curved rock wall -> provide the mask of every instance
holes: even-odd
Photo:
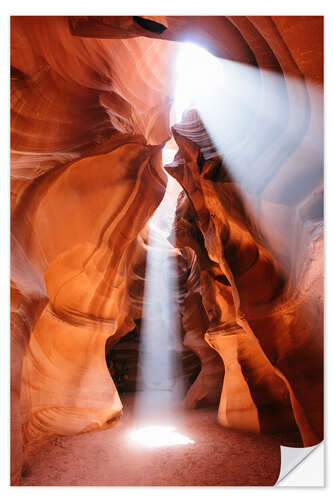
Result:
[[[316,444],[322,439],[322,403],[323,390],[322,329],[323,323],[322,270],[322,221],[318,214],[313,215],[312,204],[303,203],[307,208],[300,217],[300,206],[291,207],[271,203],[266,219],[271,221],[270,231],[275,233],[274,221],[287,213],[293,220],[298,242],[282,226],[278,226],[288,258],[288,271],[261,232],[261,217],[253,208],[260,206],[261,196],[246,192],[232,177],[219,156],[205,159],[196,143],[181,135],[174,128],[173,133],[179,148],[178,158],[166,170],[181,183],[186,193],[179,199],[174,228],[176,246],[192,248],[198,254],[202,297],[209,321],[205,339],[222,357],[225,371],[218,418],[221,424],[235,428],[274,432],[295,428],[299,429],[305,446]],[[186,120],[181,130],[188,135],[186,125]],[[208,135],[201,124],[203,137]],[[198,119],[196,130],[201,126]]]
[[[170,101],[167,69],[173,48],[163,42],[141,39],[109,41],[83,40],[71,35],[67,18],[13,17],[11,30],[12,66],[11,70],[12,224],[12,276],[14,297],[19,297],[20,306],[13,298],[12,389],[12,434],[22,427],[25,450],[51,435],[81,432],[100,427],[118,417],[122,406],[105,364],[105,341],[111,334],[123,335],[133,328],[133,317],[137,317],[128,292],[136,264],[145,253],[139,234],[162,199],[166,184],[166,177],[161,168],[161,148],[170,135],[168,124]],[[19,443],[14,436],[12,448],[12,481],[17,483],[20,472]],[[142,302],[143,286],[137,299]],[[162,42],[164,49],[162,55],[159,46]]]
[[[323,74],[322,17],[262,17],[229,17],[228,21],[236,28],[255,59],[248,63],[260,71],[225,63],[227,83],[216,94],[207,97],[200,114],[215,144],[207,145],[207,130],[191,114],[173,128],[180,151],[168,170],[184,187],[188,200],[181,199],[175,225],[178,245],[192,247],[199,257],[202,298],[209,320],[209,326],[206,339],[220,354],[224,362],[225,372],[218,418],[223,425],[260,431],[298,427],[306,447],[322,440],[322,411],[323,241],[323,179],[322,172],[323,136],[322,93]],[[250,113],[238,112],[250,97],[251,101]],[[221,44],[215,41],[215,53],[226,57]],[[231,49],[236,51],[241,43],[235,39]],[[213,102],[208,113],[204,107]]]

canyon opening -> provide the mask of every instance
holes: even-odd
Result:
[[[311,447],[323,440],[323,18],[319,16],[11,16],[11,485],[58,486],[242,486],[276,484],[280,470],[280,446]]]

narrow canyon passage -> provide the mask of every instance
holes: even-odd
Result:
[[[311,447],[323,441],[323,17],[313,16],[11,16],[11,485],[273,485],[280,473],[280,446]]]

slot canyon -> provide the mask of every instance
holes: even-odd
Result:
[[[11,16],[11,382],[11,486],[156,485],[274,485],[280,472],[280,446],[310,447],[323,441],[323,16]]]

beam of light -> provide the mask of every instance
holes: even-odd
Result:
[[[180,46],[174,69],[174,116],[178,122],[183,113],[190,108],[195,108],[198,112],[221,155],[228,156],[233,175],[240,176],[253,165],[254,161],[262,163],[268,157],[272,146],[277,147],[275,142],[281,140],[280,163],[293,152],[302,140],[305,132],[311,132],[311,142],[304,144],[308,152],[318,154],[322,149],[322,112],[323,108],[322,91],[319,85],[309,81],[305,82],[303,76],[295,65],[288,75],[265,69],[239,63],[214,56],[199,46],[187,42]],[[246,152],[246,165],[242,167],[238,163],[244,159],[241,152]]]
[[[178,252],[167,239],[171,232],[178,193],[181,189],[176,181],[168,174],[168,183],[164,197],[149,223],[149,235],[148,240],[142,325],[140,335],[138,370],[139,389],[136,395],[135,406],[136,421],[150,422],[171,417],[172,406],[179,401],[183,394],[182,371],[181,363],[182,343],[180,337],[180,326],[177,299],[178,289],[176,261]],[[163,154],[163,159],[172,157],[172,152],[166,150]]]
[[[129,438],[135,442],[143,446],[152,448],[155,447],[161,447],[179,445],[183,445],[192,444],[195,442],[188,437],[177,432],[175,427],[169,426],[152,425],[138,429],[133,429],[129,434]]]
[[[173,119],[178,122],[188,109],[196,110],[227,170],[238,187],[249,213],[287,272],[290,268],[291,250],[290,237],[294,215],[284,207],[293,207],[305,202],[304,212],[320,219],[323,207],[322,197],[323,113],[322,89],[319,84],[305,79],[292,59],[286,56],[285,75],[276,69],[251,66],[216,57],[192,43],[185,43],[180,46],[175,65]],[[182,134],[181,124],[176,123],[175,127]]]
[[[218,80],[220,82],[223,77],[222,66],[216,64],[216,58],[206,50],[199,46],[189,42],[182,43],[177,55],[174,70],[174,94],[172,114],[173,114],[172,121],[179,122],[181,119],[183,112],[192,107],[196,107],[198,98],[207,92],[207,83]]]

